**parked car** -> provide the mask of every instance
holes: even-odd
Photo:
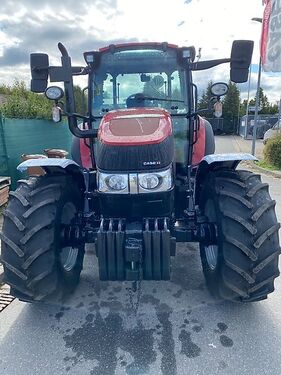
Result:
[[[266,144],[268,140],[269,139],[275,136],[279,131],[280,134],[281,130],[281,119],[274,124],[272,128],[268,129],[264,134],[263,141],[264,144]]]

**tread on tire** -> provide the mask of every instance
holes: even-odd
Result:
[[[42,301],[64,296],[72,291],[78,283],[83,264],[84,246],[79,246],[77,257],[74,261],[72,269],[67,271],[62,264],[60,256],[61,250],[60,234],[62,215],[65,205],[70,204],[77,210],[81,208],[82,202],[82,195],[71,176],[46,176],[32,177],[28,180],[21,180],[16,191],[11,192],[7,208],[4,213],[3,231],[1,235],[2,245],[2,260],[4,267],[4,281],[11,286],[11,293],[20,299],[26,301]],[[67,221],[71,221],[72,212],[64,214]]]
[[[214,214],[210,221],[214,221],[217,228],[217,241],[218,253],[217,266],[213,270],[209,267],[206,255],[206,248],[202,242],[200,246],[200,250],[202,265],[208,288],[215,297],[231,300],[247,302],[265,299],[269,293],[274,292],[274,279],[279,276],[278,261],[280,250],[278,232],[280,225],[277,221],[274,207],[276,202],[270,198],[267,184],[262,183],[259,175],[247,171],[219,170],[210,173],[203,185],[200,206],[203,214],[208,207],[213,207]]]

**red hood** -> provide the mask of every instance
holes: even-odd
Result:
[[[112,111],[105,115],[100,125],[98,137],[102,143],[114,146],[128,146],[160,143],[165,139],[172,134],[172,122],[169,112],[163,109],[147,108],[131,108],[133,109],[128,109]]]

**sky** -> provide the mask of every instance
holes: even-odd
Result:
[[[51,65],[59,64],[60,57],[57,47],[59,41],[65,44],[72,58],[73,64],[84,65],[83,51],[96,49],[113,43],[139,41],[165,41],[182,46],[194,45],[197,51],[201,47],[201,60],[216,58],[226,58],[230,56],[232,41],[236,39],[249,39],[255,42],[250,90],[250,97],[254,97],[256,89],[258,64],[259,60],[259,43],[261,28],[261,24],[250,20],[254,17],[262,17],[263,13],[262,0],[77,0],[1,0],[0,27],[0,84],[11,84],[15,79],[24,80],[29,84],[30,79],[29,62],[29,54],[33,52],[41,52],[48,53]],[[229,65],[225,64],[207,71],[198,72],[194,73],[194,82],[198,85],[200,93],[206,87],[209,80],[216,81],[229,81]],[[272,74],[262,72],[261,85],[270,101],[274,103],[280,99],[281,74]],[[239,85],[243,98],[247,97],[248,83]],[[80,80],[78,84],[83,86],[84,82]]]

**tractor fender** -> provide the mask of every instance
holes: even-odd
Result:
[[[254,156],[250,154],[246,153],[225,153],[223,154],[218,154],[206,155],[201,161],[196,169],[195,182],[195,204],[199,203],[202,185],[206,178],[209,172],[219,169],[230,169],[235,170],[238,165],[241,161],[257,161],[258,159]]]
[[[71,154],[72,158],[78,165],[87,169],[93,168],[91,157],[91,153],[90,148],[89,139],[74,137],[73,136],[71,150]]]
[[[197,140],[194,145],[193,148],[192,166],[198,165],[205,155],[207,155],[214,154],[215,150],[215,143],[213,130],[211,124],[205,119],[199,116],[199,128],[197,134]]]
[[[17,170],[21,172],[25,171],[31,167],[42,167],[47,174],[59,173],[64,174],[69,174],[73,176],[78,181],[79,185],[81,184],[85,186],[84,179],[83,170],[77,163],[70,159],[56,158],[41,158],[37,159],[29,159],[21,163],[17,166]]]

